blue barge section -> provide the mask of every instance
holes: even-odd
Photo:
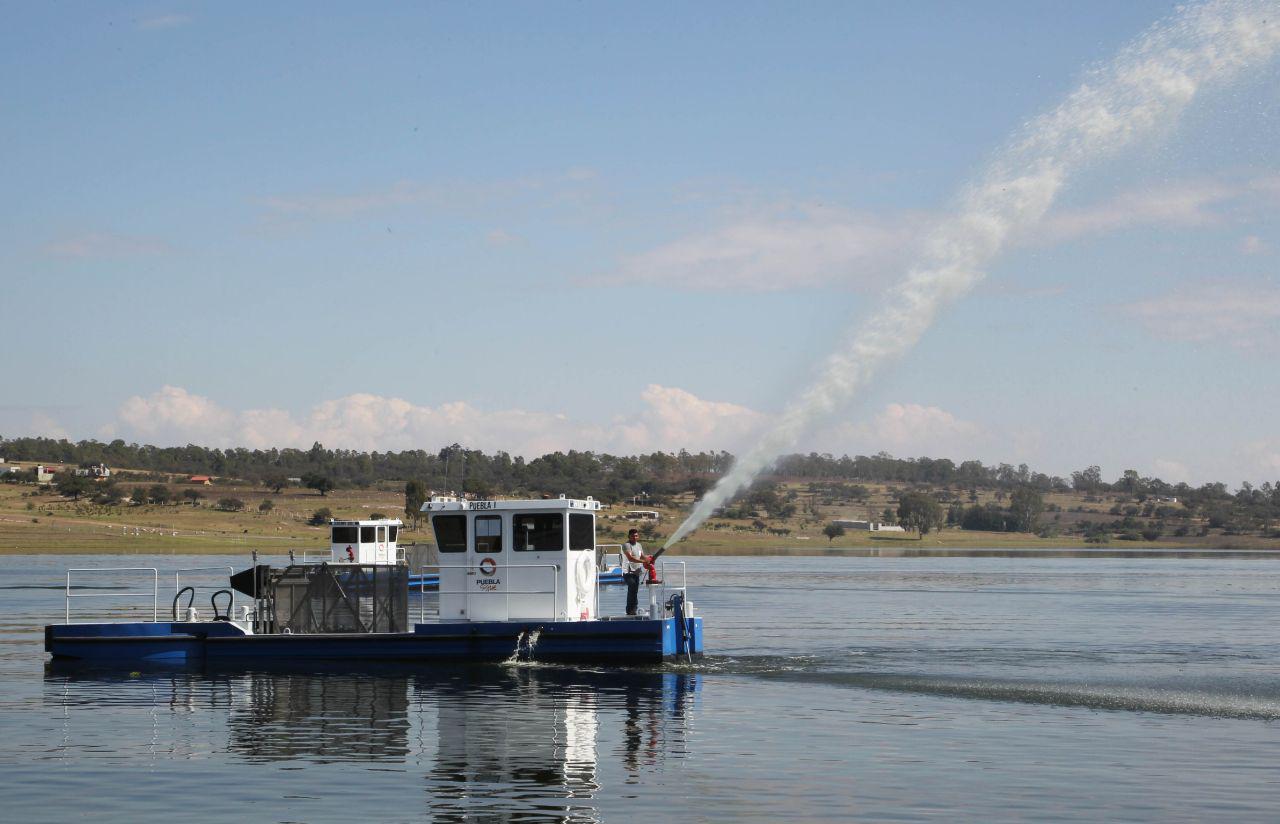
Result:
[[[461,624],[417,624],[407,633],[279,634],[250,634],[228,622],[163,622],[51,625],[45,630],[45,650],[57,659],[72,659],[91,664],[170,664],[180,666],[208,663],[249,663],[268,660],[424,663],[435,661],[497,662],[522,658],[553,662],[586,662],[628,664],[654,664],[702,653],[702,617],[685,618],[686,633],[679,632],[675,618],[554,623],[516,622],[481,622]]]

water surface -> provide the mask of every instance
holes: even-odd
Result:
[[[1280,565],[1266,555],[1152,558],[691,558],[692,597],[707,621],[708,658],[697,664],[625,671],[530,664],[349,673],[272,671],[95,673],[49,667],[41,647],[43,623],[62,620],[64,566],[142,565],[164,567],[242,564],[238,558],[9,558],[0,598],[0,798],[11,821],[124,820],[161,817],[269,821],[491,821],[766,820],[1274,820],[1280,812],[1280,599]]]

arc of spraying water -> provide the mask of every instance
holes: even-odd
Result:
[[[1268,63],[1280,48],[1280,3],[1263,0],[1217,0],[1186,8],[1153,27],[1121,51],[1111,62],[1096,70],[1057,107],[1029,122],[978,178],[961,192],[954,214],[942,222],[927,239],[918,263],[883,297],[870,320],[847,336],[843,344],[827,358],[815,382],[785,409],[778,421],[696,505],[691,513],[664,544],[664,550],[686,536],[820,422],[844,406],[885,362],[911,349],[946,306],[963,296],[983,277],[983,270],[1014,237],[1039,223],[1073,172],[1153,134],[1159,126],[1171,122],[1203,89],[1228,82],[1246,70]]]

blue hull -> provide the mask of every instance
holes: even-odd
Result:
[[[50,625],[45,628],[45,649],[57,660],[73,660],[97,666],[132,667],[141,665],[184,666],[226,663],[279,662],[392,662],[408,664],[442,661],[497,662],[517,656],[537,661],[651,664],[703,653],[702,618],[685,619],[686,632],[680,632],[677,619],[562,622],[487,622],[415,625],[411,633],[247,635],[232,624],[176,622]],[[538,641],[530,649],[530,639],[536,632]]]

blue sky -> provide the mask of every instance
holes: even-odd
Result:
[[[351,4],[7,3],[0,38],[0,269],[6,334],[0,369],[0,434],[255,446],[324,444],[378,450],[466,445],[531,454],[548,449],[741,449],[811,380],[822,357],[906,269],[919,238],[1021,123],[1052,107],[1094,67],[1173,9],[1169,3],[929,3],[355,5]],[[1130,467],[1173,481],[1280,479],[1280,279],[1279,72],[1269,64],[1198,100],[1155,139],[1079,174],[1033,236],[1021,239],[989,268],[987,279],[803,448],[1005,461],[1061,474],[1098,462],[1109,478]]]

